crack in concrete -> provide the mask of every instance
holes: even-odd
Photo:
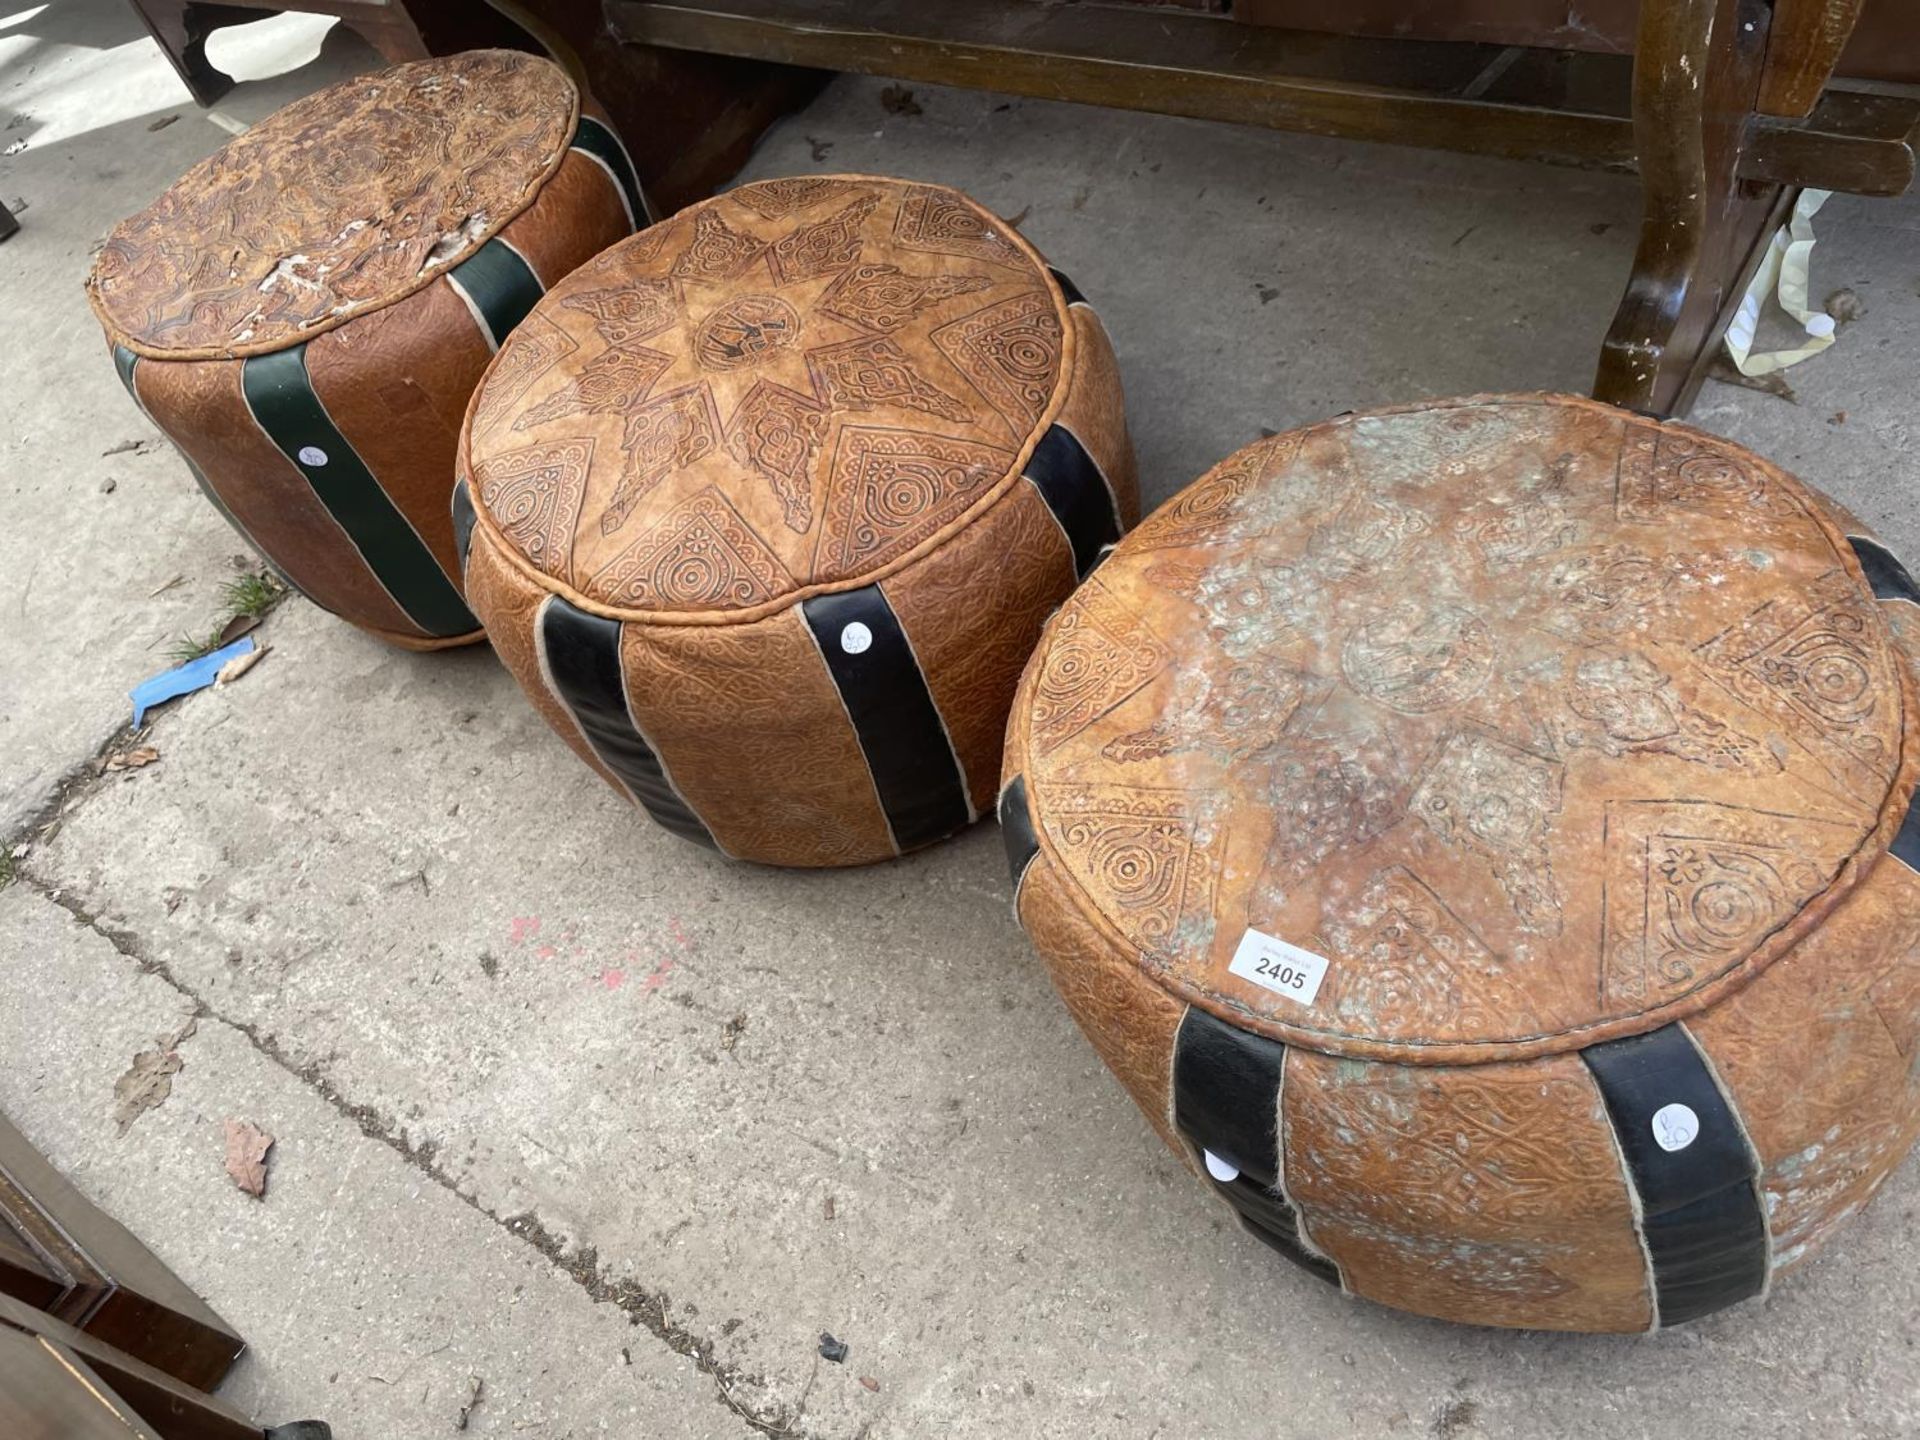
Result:
[[[764,1380],[716,1358],[711,1340],[698,1337],[670,1317],[670,1298],[630,1280],[611,1278],[593,1246],[571,1250],[531,1211],[505,1217],[483,1204],[438,1163],[438,1145],[432,1141],[415,1142],[375,1107],[348,1098],[316,1062],[300,1062],[254,1024],[224,1016],[162,961],[149,956],[136,934],[102,921],[78,900],[34,873],[21,871],[19,881],[102,938],[143,973],[156,976],[193,1005],[193,1017],[222,1024],[244,1037],[256,1052],[309,1087],[362,1134],[394,1151],[410,1166],[543,1257],[598,1303],[610,1303],[680,1356],[688,1358],[715,1384],[714,1398],[753,1429],[772,1437],[799,1437],[804,1410],[776,1401],[755,1410],[731,1393],[737,1384],[764,1385]],[[70,784],[49,808],[55,811],[77,784]],[[75,781],[93,778],[82,770]]]

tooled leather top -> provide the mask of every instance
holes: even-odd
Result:
[[[512,549],[544,577],[594,607],[723,619],[778,605],[810,589],[862,580],[902,563],[1005,488],[1056,404],[1064,362],[1064,302],[1037,255],[1003,222],[952,188],[864,176],[815,176],[753,183],[696,206],[606,251],[553,288],[497,355],[470,410],[464,454],[476,501]]]
[[[1920,733],[1906,672],[1851,550],[1805,486],[1731,443],[1586,401],[1528,395],[1449,402],[1347,418],[1274,437],[1233,456],[1140,525],[1052,622],[1026,680],[1025,769],[1037,832],[1100,923],[1141,951],[1146,968],[1172,990],[1251,1029],[1336,1052],[1415,1060],[1475,1060],[1571,1048],[1697,1010],[1791,947],[1883,853],[1914,789]],[[1231,968],[1250,927],[1328,962],[1311,1002],[1283,959]]]
[[[286,107],[228,142],[142,211],[115,226],[94,266],[88,287],[96,309],[119,340],[142,353],[178,358],[222,357],[278,350],[418,290],[469,255],[527,206],[564,157],[577,121],[578,94],[563,70],[543,58],[494,49],[406,64],[333,85]]]

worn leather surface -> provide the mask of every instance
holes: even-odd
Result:
[[[140,212],[115,226],[94,265],[88,292],[107,329],[142,355],[207,358],[278,350],[429,285],[524,210],[566,155],[578,111],[577,92],[562,70],[544,58],[492,49],[411,63],[340,82],[286,107],[227,143]]]
[[[1027,778],[1041,835],[1102,921],[1129,939],[1173,991],[1255,1031],[1337,1052],[1431,1063],[1564,1051],[1700,1010],[1799,943],[1883,852],[1914,788],[1920,729],[1888,631],[1847,544],[1800,482],[1723,441],[1579,400],[1517,399],[1452,402],[1337,420],[1243,450],[1142,524],[1060,612],[1035,659]],[[1311,1011],[1227,970],[1249,926],[1330,958],[1331,969]]]
[[[1049,967],[1053,981],[1073,1017],[1102,1060],[1125,1087],[1165,1143],[1191,1168],[1192,1161],[1173,1131],[1170,1083],[1175,1040],[1185,1007],[1143,973],[1131,951],[1086,930],[1069,888],[1044,856],[1028,867],[1016,897],[1016,914]]]
[[[622,656],[633,715],[677,786],[726,854],[770,863],[811,866],[857,864],[894,854],[887,825],[850,720],[798,610],[789,608],[752,622],[722,627],[623,627]]]
[[[875,177],[841,176],[757,182],[695,206],[601,255],[556,287],[527,326],[504,346],[469,432],[468,453],[482,509],[547,578],[603,611],[725,617],[725,612],[768,613],[804,593],[881,576],[935,547],[1014,482],[1023,453],[1063,400],[1074,361],[1062,297],[1018,233],[954,190]],[[516,392],[510,405],[493,405],[495,383]]]
[[[254,423],[241,392],[241,364],[235,361],[142,362],[135,369],[135,383],[141,403],[166,434],[196,464],[242,526],[279,565],[300,590],[324,608],[378,630],[402,634],[419,634],[412,622],[380,586],[301,475]]]
[[[1688,1023],[1738,1106],[1759,1157],[1776,1272],[1796,1265],[1871,1198],[1920,1133],[1920,875],[1895,861],[1879,865],[1805,942],[1736,995]]]
[[[1308,1238],[1340,1266],[1348,1289],[1417,1313],[1493,1326],[1604,1331],[1644,1331],[1652,1318],[1646,1261],[1635,1233],[1633,1207],[1602,1100],[1585,1066],[1575,1054],[1461,1068],[1355,1063],[1294,1047],[1288,1053],[1280,1109],[1286,1184]]]
[[[1141,1085],[1173,1057],[1159,1017],[1185,1000],[1289,1045],[1278,1103],[1285,1194],[1350,1291],[1428,1315],[1476,1323],[1609,1331],[1653,1322],[1651,1277],[1622,1155],[1582,1047],[1684,1017],[1757,1157],[1771,1271],[1791,1268],[1869,1199],[1920,1131],[1920,875],[1885,852],[1915,790],[1917,606],[1872,599],[1842,535],[1861,527],[1775,467],[1724,442],[1577,399],[1489,397],[1354,417],[1270,439],[1231,459],[1145,521],[1051,621],[1013,704],[1003,776],[1025,776],[1039,842],[1019,911],[1076,1019],[1167,1138],[1164,1091]],[[1252,1004],[1225,965],[1249,923],[1329,959],[1316,1003]],[[1821,867],[1823,885],[1791,888],[1796,862]],[[1736,804],[1772,823],[1723,823]],[[1449,607],[1479,621],[1432,628]]]
[[[569,149],[572,85],[549,63],[509,52],[481,52],[382,72],[304,101],[247,134],[277,134],[296,160],[262,180],[245,167],[272,153],[249,149],[194,172],[148,215],[212,212],[216,193],[234,197],[232,230],[184,231],[128,273],[151,289],[149,309],[201,323],[220,309],[204,290],[205,264],[182,270],[198,245],[231,244],[244,253],[247,235],[345,234],[340,251],[303,251],[365,289],[344,312],[297,324],[298,311],[281,309],[279,328],[255,326],[250,345],[226,347],[223,358],[193,360],[179,328],[149,331],[175,348],[144,354],[135,367],[135,386],[154,421],[190,456],[242,528],[314,602],[393,643],[422,650],[477,640],[480,634],[432,637],[405,615],[299,470],[264,435],[247,408],[240,382],[246,353],[301,343],[313,394],[454,587],[462,583],[448,512],[459,434],[472,393],[493,356],[490,344],[446,272],[497,229],[545,279],[556,279],[628,231],[620,193],[605,171]],[[362,254],[364,201],[385,186],[417,221],[423,197],[454,206],[459,195],[484,202],[493,221],[412,283],[372,287],[397,264],[403,231]],[[419,152],[381,172],[360,151],[394,143],[410,136]],[[336,174],[360,180],[320,189],[313,176]],[[109,324],[109,341],[130,345],[135,338]],[[181,288],[171,299],[156,298],[168,277]],[[100,275],[119,273],[103,259]]]
[[[1069,307],[1039,258],[1014,231],[956,191],[865,175],[758,182],[702,204],[605,252],[554,288],[500,351],[471,405],[462,457],[478,498],[476,529],[532,583],[621,623],[629,709],[675,785],[727,854],[768,863],[812,866],[863,863],[895,854],[895,841],[860,738],[799,607],[810,598],[876,584],[904,632],[979,814],[992,807],[1008,703],[1043,621],[1075,584],[1070,542],[1021,467],[1048,424],[1073,424],[1131,517],[1139,505],[1117,369],[1107,338],[1087,306]]]
[[[1100,468],[1116,501],[1123,527],[1132,528],[1140,519],[1137,467],[1125,420],[1123,386],[1111,344],[1097,313],[1089,305],[1074,305],[1069,308],[1069,324],[1075,336],[1075,371],[1056,421],[1074,434]]]
[[[517,567],[504,560],[493,537],[475,530],[466,570],[466,596],[476,613],[489,616],[494,624],[487,637],[502,663],[517,680],[541,715],[570,748],[617,791],[621,786],[584,741],[578,726],[553,694],[542,669],[536,643],[536,616],[548,593],[528,580]]]
[[[576,150],[569,150],[564,160],[542,187],[537,204],[520,214],[501,231],[501,236],[527,260],[544,287],[550,290],[580,264],[631,234],[615,185],[605,170]]]
[[[457,587],[461,578],[448,513],[454,455],[466,406],[492,354],[465,305],[448,285],[439,282],[312,340],[305,357],[315,394]],[[521,220],[539,224],[545,200]],[[143,362],[157,370],[160,362]]]
[[[910,639],[962,765],[974,811],[986,814],[997,791],[1007,713],[1018,678],[1040,635],[1045,620],[1074,583],[1072,552],[1061,529],[1031,485],[1017,486],[965,530],[903,574],[881,586]],[[980,603],[980,596],[991,591],[994,603]]]

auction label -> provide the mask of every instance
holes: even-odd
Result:
[[[1251,928],[1245,932],[1229,966],[1230,973],[1304,1006],[1313,1005],[1329,965],[1328,959]]]

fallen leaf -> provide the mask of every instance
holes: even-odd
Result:
[[[109,772],[141,768],[157,761],[161,755],[153,746],[140,746],[132,749],[116,753],[105,760],[101,768],[103,772]]]
[[[859,1377],[859,1383],[870,1392],[878,1392],[881,1387],[879,1381],[874,1377],[864,1375]]]
[[[1837,325],[1843,326],[1864,317],[1868,312],[1857,293],[1850,288],[1843,287],[1832,292],[1826,299],[1824,308]]]
[[[152,448],[156,442],[145,437],[121,442],[101,453],[102,459],[128,453],[141,454]]]
[[[825,1197],[823,1204],[823,1215],[825,1220],[830,1222],[835,1219],[836,1211],[836,1204],[835,1197],[830,1194]]]
[[[224,625],[215,644],[215,648],[222,648],[257,628],[261,622],[260,615],[234,615]]]
[[[178,114],[157,118],[146,127],[149,132],[156,132],[170,126],[178,119]]]
[[[257,1198],[264,1198],[267,1182],[265,1158],[275,1143],[275,1137],[261,1130],[249,1121],[230,1118],[225,1121],[226,1171],[240,1191]]]
[[[156,1048],[137,1053],[127,1071],[116,1080],[114,1116],[119,1132],[122,1136],[140,1115],[163,1104],[171,1092],[171,1077],[184,1069],[184,1061],[177,1051],[177,1046],[194,1033],[198,1021],[190,1019],[172,1037],[157,1039]]]
[[[272,649],[267,646],[261,646],[244,654],[237,656],[222,666],[216,676],[215,685],[222,686],[240,678]]]
[[[1772,395],[1792,403],[1798,404],[1798,397],[1783,373],[1778,371],[1760,376],[1746,376],[1723,355],[1713,361],[1706,372],[1707,378]]]
[[[911,89],[895,84],[884,88],[880,95],[881,104],[888,113],[899,115],[918,115],[923,113],[923,108],[915,99]]]

